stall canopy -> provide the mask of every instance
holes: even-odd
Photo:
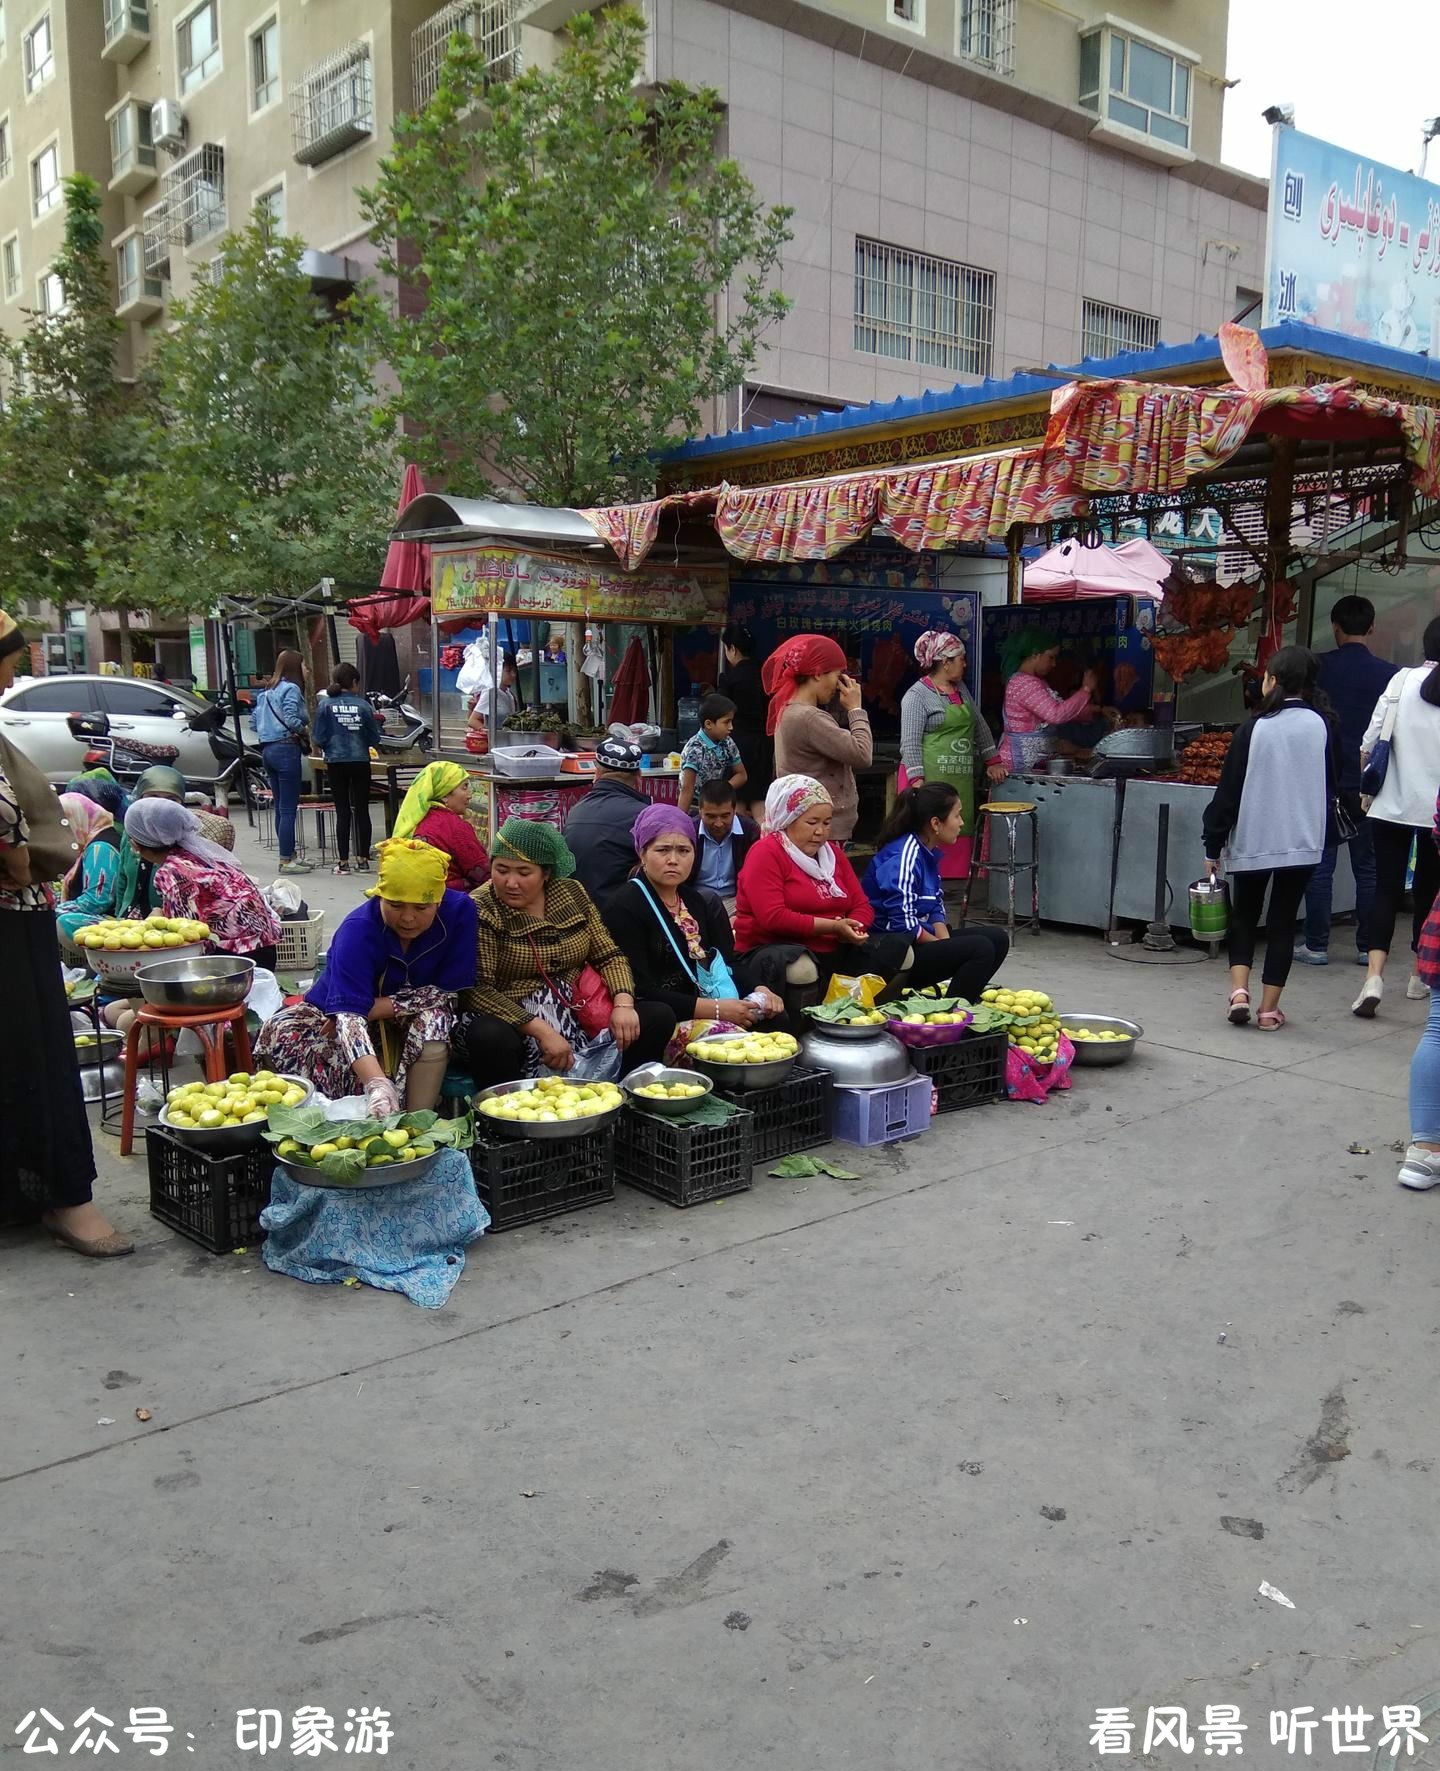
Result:
[[[1217,390],[1117,379],[1073,382],[1054,391],[1044,440],[1038,445],[931,463],[755,487],[720,484],[638,504],[579,512],[628,568],[644,560],[665,530],[668,539],[696,519],[708,524],[730,556],[747,561],[782,562],[829,559],[879,529],[910,550],[947,550],[1005,539],[1013,528],[1083,521],[1097,502],[1128,496],[1168,497],[1225,469],[1251,470],[1281,444],[1295,444],[1300,459],[1332,472],[1341,462],[1396,463],[1425,501],[1440,501],[1440,412],[1366,391],[1350,380],[1291,387],[1268,387],[1266,353],[1257,335],[1243,327],[1222,327],[1219,345],[1233,384]]]
[[[346,611],[351,625],[373,644],[382,631],[429,618],[430,550],[421,542],[397,536],[391,538],[380,580],[383,590],[390,593],[352,602]],[[412,462],[405,467],[396,521],[425,494],[425,488],[418,468]]]
[[[1027,603],[1064,601],[1079,598],[1112,598],[1120,594],[1158,602],[1162,596],[1162,585],[1173,569],[1170,560],[1140,537],[1116,546],[1088,546],[1071,536],[1025,566],[1023,576],[1023,601]]]

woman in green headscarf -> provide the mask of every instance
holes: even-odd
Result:
[[[477,986],[462,997],[462,1007],[470,1011],[458,1041],[478,1088],[550,1071],[563,1074],[574,1067],[577,1051],[598,1036],[596,1021],[605,1011],[604,999],[587,1011],[592,985],[608,993],[608,1029],[622,1054],[620,1075],[639,1064],[662,1059],[676,1024],[674,1011],[657,1001],[636,1005],[631,968],[583,887],[574,879],[575,859],[559,832],[547,824],[512,817],[497,832],[490,882],[473,894],[478,913]]]
[[[422,768],[403,799],[392,835],[399,839],[416,839],[427,842],[447,855],[448,865],[446,884],[448,889],[468,891],[483,885],[490,876],[490,859],[466,813],[471,797],[470,774],[456,762],[437,761]]]

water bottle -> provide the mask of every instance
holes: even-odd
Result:
[[[1225,938],[1228,928],[1228,889],[1224,881],[1217,876],[1204,878],[1193,882],[1188,889],[1189,922],[1192,935],[1198,942],[1207,943],[1217,942]]]
[[[688,695],[679,698],[677,702],[677,736],[681,746],[700,729],[699,707],[701,702],[700,685],[691,682]]]

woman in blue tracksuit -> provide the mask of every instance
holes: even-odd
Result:
[[[942,982],[955,995],[976,1002],[1004,960],[1010,944],[1004,930],[982,925],[952,934],[947,923],[940,871],[940,851],[958,841],[964,813],[956,788],[942,781],[920,784],[899,795],[893,811],[877,839],[877,852],[861,883],[875,911],[874,932],[906,933],[912,941],[913,963],[895,982],[899,991]]]
[[[256,698],[253,719],[273,797],[281,873],[310,871],[310,864],[295,859],[295,832],[303,756],[308,750],[308,713],[305,697],[302,659],[297,651],[289,649],[280,652],[271,682]]]

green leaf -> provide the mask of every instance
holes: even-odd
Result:
[[[792,1155],[781,1159],[768,1173],[775,1178],[812,1178],[822,1176],[846,1181],[859,1179],[859,1174],[828,1163],[821,1159],[804,1155]]]
[[[263,1135],[272,1143],[278,1143],[286,1139],[292,1139],[305,1146],[329,1140],[332,1124],[326,1119],[323,1107],[309,1106],[291,1108],[280,1105],[270,1106]]]

